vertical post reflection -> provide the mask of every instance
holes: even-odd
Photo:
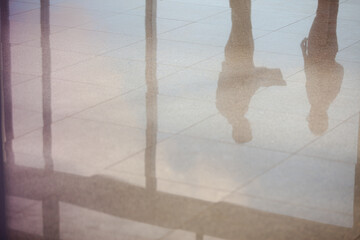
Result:
[[[41,37],[42,59],[42,103],[43,125],[43,155],[45,163],[45,171],[48,177],[48,182],[50,189],[54,189],[55,185],[55,181],[53,174],[54,169],[52,155],[52,131],[51,127],[52,121],[51,98],[52,94],[51,89],[51,60],[50,37],[50,11],[49,0],[41,0],[41,14],[40,18],[41,24]],[[45,197],[42,202],[43,224],[43,234],[45,239],[60,239],[59,224],[59,202],[55,191],[52,195]]]
[[[360,233],[360,112],[359,114],[359,118],[358,137],[358,145],[357,160],[355,174],[355,189],[354,199],[354,229],[357,235],[359,235]]]
[[[0,141],[1,139],[0,148],[0,239],[7,240],[6,225],[6,218],[5,195],[5,165],[4,167],[5,160],[4,143],[6,135],[5,129],[4,116],[4,105],[5,105],[4,101],[5,93],[4,88],[7,81],[10,75],[6,65],[10,63],[8,58],[10,50],[9,31],[9,0],[1,0],[0,4],[1,8],[1,23],[0,27],[1,33],[0,68],[1,72],[0,81],[0,132]]]
[[[147,119],[146,134],[145,166],[146,188],[150,190],[156,190],[157,186],[156,179],[156,152],[157,130],[157,100],[158,88],[156,72],[157,72],[156,60],[157,46],[156,12],[157,4],[157,0],[146,0],[146,16],[145,20],[146,34],[146,82],[147,87],[146,100],[146,115]]]
[[[41,0],[41,36],[42,58],[42,98],[43,127],[43,154],[45,162],[45,169],[51,171],[53,170],[53,164],[51,154],[51,145],[52,141],[51,136],[51,124],[52,120],[51,103],[51,60],[50,41],[49,37],[50,33],[49,16],[49,0]]]
[[[14,138],[13,119],[13,113],[12,92],[11,69],[11,50],[10,37],[9,4],[9,0],[1,0],[1,40],[2,46],[1,46],[3,66],[2,73],[3,82],[4,112],[4,120],[5,142],[5,154],[7,163],[14,163],[13,147],[12,144]]]
[[[198,233],[196,233],[196,240],[203,240],[204,238],[202,234]]]

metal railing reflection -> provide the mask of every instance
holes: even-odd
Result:
[[[145,162],[145,168],[146,188],[150,190],[157,190],[156,175],[156,156],[157,130],[158,126],[157,119],[157,96],[158,92],[157,73],[157,27],[156,20],[157,16],[156,12],[157,6],[157,0],[146,0],[146,15],[145,19],[146,37],[146,55],[145,53],[146,68],[145,72],[147,90],[146,95],[146,117],[147,121],[146,130],[146,139]]]
[[[354,224],[353,228],[356,229],[358,235],[359,234],[360,236],[360,112],[359,114],[359,118],[358,135],[357,160],[355,174],[355,183],[354,192],[355,190],[354,199]]]
[[[5,147],[6,162],[10,164],[14,162],[13,149],[14,130],[13,123],[13,111],[12,90],[11,67],[11,50],[10,35],[10,31],[9,0],[3,0],[1,8],[1,25],[2,59],[3,68],[2,71],[3,87],[4,107],[3,111],[4,117]]]
[[[5,104],[4,102],[6,95],[5,87],[9,88],[8,82],[10,75],[8,68],[10,63],[9,59],[10,55],[9,24],[9,0],[1,0],[0,3],[1,10],[0,15],[1,22],[0,27],[1,39],[0,44],[0,142],[1,140],[0,147],[0,239],[7,239],[6,225],[7,221],[6,217],[5,190],[5,158],[6,152],[4,148],[4,143],[6,140],[6,129],[7,125],[5,119],[4,112],[5,114]]]
[[[51,68],[51,59],[50,36],[50,0],[41,0],[40,17],[41,34],[42,68],[42,106],[43,128],[43,152],[45,172],[49,177],[47,184],[50,189],[54,188],[56,181],[53,176],[54,170],[54,165],[52,155],[52,101]],[[43,228],[43,235],[45,239],[53,239],[55,240],[60,239],[60,217],[59,200],[56,192],[52,192],[49,196],[45,196],[42,200]]]

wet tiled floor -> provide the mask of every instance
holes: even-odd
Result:
[[[8,230],[10,239],[83,240],[218,240],[355,240],[360,234],[360,117],[360,0],[354,0],[186,0],[10,0],[8,6],[3,5],[1,17],[4,101]]]

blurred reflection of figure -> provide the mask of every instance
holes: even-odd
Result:
[[[309,127],[312,132],[317,135],[323,134],[328,129],[328,116],[327,112],[330,105],[334,100],[338,94],[340,90],[344,73],[343,67],[335,61],[336,55],[338,51],[338,47],[336,30],[337,24],[337,19],[339,0],[318,0],[318,7],[316,15],[308,37],[303,40],[301,44],[304,60],[306,79],[306,88],[309,101],[311,105],[311,109],[308,117]]]
[[[225,48],[225,58],[219,78],[218,84],[216,105],[221,114],[226,117],[228,121],[233,127],[233,139],[238,143],[244,143],[252,140],[252,136],[251,127],[249,122],[245,115],[247,111],[252,97],[259,88],[274,85],[285,85],[280,69],[269,69],[262,67],[255,67],[253,62],[254,48],[254,42],[252,33],[251,16],[251,0],[230,0],[230,5],[232,9],[232,27],[230,36],[227,44]]]

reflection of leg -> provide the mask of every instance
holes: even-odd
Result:
[[[334,0],[330,2],[330,11],[329,9],[330,14],[330,18],[336,21],[338,13],[339,4],[339,0]]]
[[[309,36],[309,55],[323,54],[328,55],[328,57],[334,58],[338,50],[336,30],[338,9],[339,4],[337,0],[332,1],[326,0],[318,0],[318,6],[317,13],[310,31]]]
[[[329,27],[328,38],[328,43],[330,47],[334,53],[333,55],[334,59],[338,50],[337,33],[336,34],[337,27],[337,23],[338,9],[339,5],[338,1],[333,1],[330,3],[329,16],[329,23],[328,29]]]
[[[225,51],[226,60],[242,63],[253,64],[254,40],[253,40],[251,20],[251,0],[230,0],[230,4],[232,9],[232,28],[229,40],[226,46]]]
[[[240,144],[250,142],[252,139],[252,132],[251,125],[248,119],[244,116],[245,114],[245,112],[242,116],[238,116],[239,119],[237,119],[236,123],[232,123],[233,128],[232,132],[232,136],[235,142]]]
[[[313,55],[322,48],[321,47],[321,46],[325,46],[327,42],[328,34],[329,10],[329,1],[325,0],[319,0],[318,2],[318,6],[316,16],[313,23],[309,34],[308,47],[309,55]]]

